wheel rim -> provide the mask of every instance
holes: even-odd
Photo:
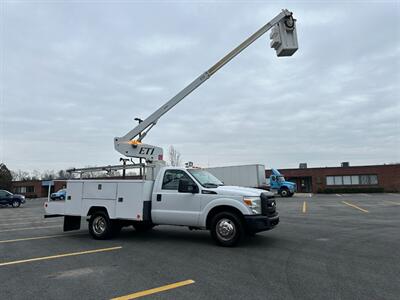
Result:
[[[288,193],[287,192],[286,190],[283,190],[281,194],[282,194],[282,196],[286,197]]]
[[[13,207],[18,207],[19,206],[19,202],[18,201],[14,201],[12,204]]]
[[[236,227],[233,221],[229,219],[225,218],[219,220],[216,227],[216,231],[218,238],[224,241],[228,241],[232,239],[235,235],[236,231]]]
[[[102,216],[98,216],[94,219],[93,224],[93,226],[92,227],[94,232],[98,235],[100,235],[104,233],[107,227],[107,224],[105,218]]]

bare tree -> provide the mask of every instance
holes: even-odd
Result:
[[[171,145],[169,148],[169,161],[171,166],[180,166],[181,164],[181,155],[179,151],[173,146]]]

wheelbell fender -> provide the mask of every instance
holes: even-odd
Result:
[[[200,226],[206,226],[206,223],[207,217],[210,211],[214,208],[220,206],[229,206],[235,208],[240,211],[243,215],[249,215],[250,213],[249,209],[245,205],[245,204],[240,202],[238,199],[224,198],[219,198],[210,202],[205,206],[201,215],[200,216]]]

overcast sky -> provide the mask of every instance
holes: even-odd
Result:
[[[345,1],[327,2],[207,1],[163,2],[155,1],[1,1],[0,136],[0,158],[10,169],[39,170],[117,164],[120,156],[113,148],[113,137],[124,135],[135,126],[134,117],[145,118],[228,52],[285,8],[292,10],[297,21],[299,49],[293,57],[277,58],[274,50],[269,47],[269,33],[257,41],[161,119],[146,138],[145,142],[163,147],[166,155],[169,145],[173,145],[181,152],[183,161],[194,161],[196,165],[207,166],[259,163],[278,168],[297,167],[300,162],[307,162],[309,166],[338,166],[343,160],[358,165],[400,162],[400,2],[366,3]]]

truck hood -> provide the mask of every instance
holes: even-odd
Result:
[[[272,195],[274,194],[261,189],[243,187],[237,186],[220,186],[214,189],[219,195],[236,196],[260,196],[261,193],[269,193]]]

